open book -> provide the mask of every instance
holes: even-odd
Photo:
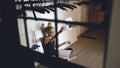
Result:
[[[59,58],[67,59],[70,58],[71,52],[71,50],[67,50],[61,49],[59,51]]]

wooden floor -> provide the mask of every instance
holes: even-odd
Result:
[[[103,30],[95,30],[91,33],[90,34],[91,36],[96,38],[96,40],[86,38],[80,37],[78,37],[78,41],[76,42],[71,46],[69,47],[72,47],[74,51],[73,54],[73,55],[77,55],[77,59],[72,60],[71,62],[82,65],[88,68],[102,68],[103,60],[104,53],[105,39],[105,31]]]
[[[91,36],[96,38],[96,40],[80,37],[78,37],[78,41],[77,41],[71,46],[70,47],[74,49],[72,50],[74,50],[72,55],[76,55],[77,57],[78,58],[71,61],[70,62],[82,65],[88,68],[102,68],[103,60],[104,52],[104,48],[105,44],[104,46],[105,40],[105,31],[103,30],[94,30],[94,31],[90,33],[90,37]],[[37,68],[46,68],[44,67],[38,66]]]

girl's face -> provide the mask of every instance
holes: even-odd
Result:
[[[54,36],[55,31],[54,28],[51,28],[48,32],[48,36]]]

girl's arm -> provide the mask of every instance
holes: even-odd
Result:
[[[71,42],[69,41],[65,41],[67,42],[64,42],[58,45],[61,46],[67,44],[71,44]]]

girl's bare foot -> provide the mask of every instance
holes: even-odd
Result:
[[[68,57],[68,61],[70,61],[77,58],[77,56],[73,56],[69,58]]]

